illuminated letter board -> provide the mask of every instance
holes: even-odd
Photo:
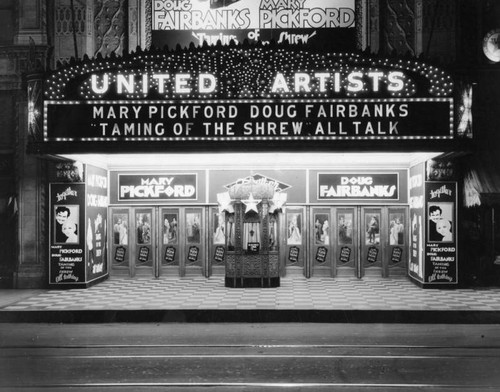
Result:
[[[217,48],[208,47],[170,52],[139,52],[126,57],[82,62],[53,72],[45,81],[43,142],[131,142],[205,142],[271,141],[400,140],[424,139],[429,140],[454,139],[454,116],[453,81],[445,71],[414,61],[401,62],[374,57],[339,53],[319,53],[290,47],[234,46]],[[307,69],[303,69],[302,63],[308,63]],[[169,72],[164,68],[168,62]]]

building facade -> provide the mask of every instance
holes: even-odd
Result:
[[[2,153],[3,242],[0,270],[4,287],[88,287],[112,276],[225,275],[227,285],[279,285],[279,277],[344,276],[406,276],[421,287],[455,287],[479,283],[497,274],[498,234],[494,146],[496,142],[494,105],[498,102],[497,27],[498,6],[494,2],[464,1],[317,0],[301,1],[63,1],[5,2],[1,13],[4,30],[2,89],[4,99]]]

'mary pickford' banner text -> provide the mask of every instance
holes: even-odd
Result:
[[[342,139],[374,139],[451,138],[453,131],[450,126],[449,112],[452,108],[452,99],[438,98],[424,100],[407,98],[378,100],[342,99],[283,100],[279,103],[262,100],[245,101],[241,100],[197,101],[123,101],[115,104],[102,101],[74,102],[46,101],[46,115],[51,126],[45,130],[45,140],[78,140],[82,141],[103,140],[212,140],[277,139],[287,140]]]
[[[213,0],[209,1],[189,0],[154,0],[152,4],[152,44],[158,47],[182,45],[186,46],[192,43],[196,45],[221,43],[226,45],[230,42],[256,41],[269,42],[273,40],[280,43],[285,42],[292,44],[322,45],[352,47],[355,43],[355,0]]]

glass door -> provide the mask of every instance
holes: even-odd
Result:
[[[335,236],[335,254],[334,258],[335,270],[335,275],[342,276],[359,276],[359,260],[358,256],[359,252],[359,235],[358,212],[356,207],[339,207],[335,209],[335,221],[336,225]]]
[[[225,260],[229,246],[231,246],[232,241],[226,237],[232,233],[232,228],[230,225],[233,219],[230,215],[225,212],[219,212],[218,208],[210,207],[209,224],[210,229],[209,242],[209,267],[208,275],[218,275],[223,276],[225,273]]]
[[[156,242],[155,229],[156,225],[154,211],[153,207],[132,208],[132,226],[133,230],[131,233],[131,252],[133,256],[132,267],[132,276],[139,275],[159,276],[159,272],[157,263],[155,263],[156,258],[155,251]]]
[[[360,278],[366,275],[384,276],[382,260],[384,260],[384,245],[387,240],[387,234],[383,227],[386,227],[385,215],[382,214],[382,208],[361,207],[361,247],[360,260],[358,270],[358,277]]]
[[[187,274],[206,275],[205,270],[206,264],[205,259],[205,225],[204,208],[194,208],[184,208],[182,223],[184,227],[184,241],[182,258],[180,260],[180,276],[184,276]]]
[[[282,276],[289,274],[295,274],[306,275],[305,264],[306,236],[305,229],[306,225],[305,208],[301,207],[287,207],[285,211],[284,227],[283,246],[284,251],[282,258]]]
[[[310,239],[310,250],[309,260],[311,260],[311,275],[334,276],[334,269],[332,263],[332,246],[334,239],[331,229],[332,217],[330,208],[312,208],[311,219],[312,224],[310,232],[312,235]]]
[[[179,234],[179,208],[160,208],[158,221],[159,225],[159,242],[160,244],[159,249],[160,253],[158,257],[161,263],[160,275],[170,275],[179,276],[180,254],[181,252]]]
[[[110,221],[112,225],[112,234],[109,239],[111,243],[109,247],[110,251],[111,267],[111,275],[122,275],[131,276],[130,249],[130,208],[110,208]]]
[[[385,253],[384,264],[385,276],[403,276],[407,274],[409,254],[409,233],[408,229],[409,225],[408,218],[408,210],[404,207],[388,207],[388,236],[389,240],[387,244],[387,250]]]

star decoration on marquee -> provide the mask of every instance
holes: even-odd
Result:
[[[281,210],[284,204],[286,203],[287,199],[287,194],[282,192],[276,192],[273,196],[271,203],[269,213],[273,213],[278,210]]]
[[[219,205],[219,213],[223,213],[221,212],[226,211],[229,213],[233,213],[234,212],[234,208],[231,203],[232,203],[232,201],[228,192],[224,192],[226,193],[221,193],[217,194],[217,198]]]
[[[251,192],[250,195],[247,200],[242,200],[242,203],[246,205],[246,208],[245,213],[247,213],[252,210],[256,212],[258,212],[257,206],[261,201],[261,199],[254,199],[253,195]]]

